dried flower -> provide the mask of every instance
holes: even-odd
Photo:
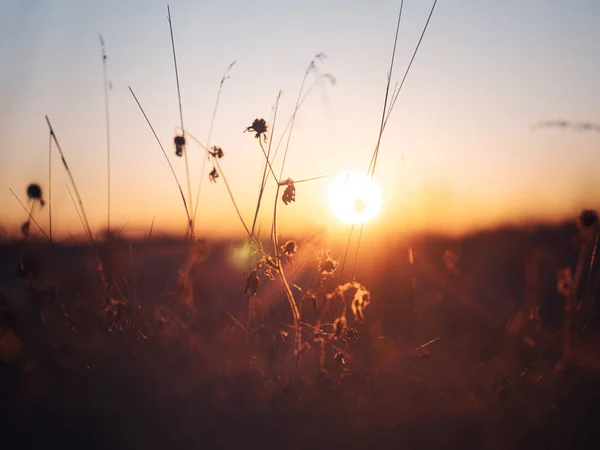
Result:
[[[246,294],[250,293],[251,297],[252,296],[256,295],[259,287],[260,281],[258,274],[258,269],[255,269],[250,272],[246,281],[244,292]]]
[[[286,205],[292,202],[295,202],[295,187],[293,181],[289,178],[286,180],[279,184],[282,185],[286,185],[286,189],[284,191],[282,198],[282,200]]]
[[[266,143],[267,138],[266,134],[268,127],[265,120],[256,118],[251,125],[246,128],[244,132],[250,131],[255,132],[255,138],[260,139],[261,135]]]
[[[332,259],[329,253],[324,254],[319,257],[318,265],[318,269],[319,273],[323,276],[328,276],[333,274],[336,270],[339,264],[336,260]]]
[[[210,182],[212,182],[216,183],[216,180],[219,176],[218,172],[215,166],[212,170],[209,174],[209,178]]]
[[[183,151],[186,144],[186,141],[184,136],[178,136],[180,135],[176,136],[175,135],[174,142],[176,150],[176,154],[179,158],[183,155]]]
[[[212,146],[212,151],[209,151],[210,155],[218,159],[221,159],[224,155],[224,153],[221,147]]]

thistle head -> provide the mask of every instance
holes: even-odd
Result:
[[[298,247],[295,241],[291,240],[288,240],[282,247],[282,253],[289,258],[293,257],[297,252],[298,251]]]
[[[41,186],[36,183],[32,183],[28,185],[27,190],[27,195],[28,199],[35,202],[39,202],[41,206],[45,206],[45,201],[43,200],[43,196]]]

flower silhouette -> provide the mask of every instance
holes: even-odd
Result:
[[[212,151],[209,151],[210,155],[218,159],[221,159],[224,155],[222,148],[214,146],[212,147]]]
[[[216,183],[216,180],[219,176],[217,169],[214,166],[212,170],[209,174],[209,180],[214,183]]]
[[[244,132],[250,131],[255,132],[255,138],[261,139],[261,135],[266,143],[267,138],[266,134],[268,127],[265,120],[256,118],[250,126],[246,128]]]
[[[280,184],[285,185],[286,185],[286,188],[283,194],[282,199],[282,200],[286,206],[287,205],[292,202],[295,202],[295,191],[296,193],[295,187],[293,181],[289,178]]]
[[[175,136],[174,141],[176,152],[175,152],[178,157],[180,157],[183,155],[183,151],[186,144],[185,136],[181,136],[177,135],[179,136]]]

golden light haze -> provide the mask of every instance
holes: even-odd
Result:
[[[458,233],[495,224],[574,217],[580,209],[598,206],[600,183],[597,168],[600,134],[566,129],[532,129],[532,124],[548,119],[599,122],[600,92],[597,88],[600,4],[581,2],[508,1],[494,7],[470,0],[457,9],[452,1],[439,4],[384,135],[375,177],[383,191],[383,208],[366,228],[369,233],[402,233],[422,230]],[[4,90],[0,120],[0,223],[15,235],[27,216],[9,192],[10,187],[24,200],[27,183],[36,182],[48,193],[48,132],[44,117],[48,114],[80,190],[93,229],[98,232],[106,227],[106,150],[102,69],[97,31],[101,31],[107,44],[111,114],[113,227],[144,234],[155,216],[156,231],[183,233],[187,222],[178,191],[159,148],[127,88],[131,85],[152,122],[187,194],[183,160],[174,156],[173,140],[179,117],[165,4],[152,0],[141,9],[115,0],[96,5],[41,2],[26,12],[16,0],[0,6],[0,17],[25,17],[19,28],[6,22],[12,45],[2,49]],[[283,90],[273,139],[277,142],[292,112],[302,77],[311,58],[321,50],[329,57],[317,68],[334,76],[337,83],[319,82],[297,116],[283,178],[301,179],[352,170],[366,172],[376,142],[398,3],[385,1],[377,7],[340,8],[337,2],[274,5],[249,11],[242,4],[226,9],[221,3],[197,4],[175,0],[171,4],[186,128],[202,141],[206,141],[219,82],[230,62],[238,61],[224,85],[210,144],[222,147],[226,155],[220,162],[246,221],[251,223],[263,168],[262,152],[252,134],[242,132],[256,118],[264,118],[271,125],[277,91]],[[286,206],[279,202],[280,228],[288,235],[323,229],[334,235],[349,228],[332,216],[326,201],[331,178],[296,185],[296,202]],[[209,184],[207,164],[199,203],[198,232],[208,236],[244,236],[222,179]],[[53,159],[53,222],[55,235],[80,234],[81,226],[65,186],[68,180],[55,149]],[[394,81],[402,77],[427,16],[429,4],[408,1],[401,28]],[[204,152],[188,139],[191,182],[195,197]],[[270,227],[274,189],[270,179],[260,217],[263,229]],[[47,210],[35,216],[47,230]],[[279,172],[281,153],[274,165]]]

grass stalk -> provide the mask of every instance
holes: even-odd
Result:
[[[263,154],[265,158],[265,162],[262,175],[259,193],[251,230],[251,235],[254,236],[254,232],[260,209],[262,199],[266,185],[268,172],[269,169],[278,186],[279,185],[279,181],[276,176],[273,169],[269,158],[270,158],[272,143],[272,139],[269,139],[269,144],[268,149],[266,152],[260,137],[258,140]],[[271,136],[274,135],[279,103],[282,92],[279,91],[275,105],[271,129]]]
[[[197,137],[188,132],[187,135],[203,149],[205,150],[206,156],[211,157],[213,162],[218,170],[219,176],[223,179],[230,198],[232,202],[236,212],[248,236],[252,237],[250,230],[246,224],[241,213],[229,184],[227,178],[220,165],[218,158],[212,156],[207,146],[202,143]]]
[[[68,185],[66,185],[68,192],[81,223],[84,230],[86,236],[91,244],[93,243],[93,238],[89,233],[86,227],[80,212],[72,193]]]
[[[46,116],[46,120],[49,128],[51,137],[52,137],[57,148],[60,154],[63,165],[68,175],[76,195],[79,207],[84,224],[84,227],[91,238],[93,243],[93,237],[90,225],[86,215],[84,205],[72,173],[67,163],[63,152],[52,126],[48,116]]]
[[[181,128],[183,137],[185,137],[185,131],[183,117],[181,95],[179,77],[177,61],[173,34],[173,30],[171,18],[170,8],[167,4],[168,18],[173,56],[177,89],[177,93]],[[192,191],[191,184],[187,151],[185,149],[184,156],[186,173],[188,193],[188,199],[190,207],[193,205]],[[190,217],[190,226],[191,238],[193,238],[193,223]]]
[[[137,97],[131,87],[128,87],[139,108],[151,130],[165,158],[170,169],[177,186],[180,193],[186,214],[190,231],[193,237],[193,227],[192,220],[184,194],[177,176],[171,163],[162,144],[155,131],[149,119],[139,101]]]
[[[236,63],[234,60],[228,67],[220,82],[214,107],[206,143],[206,146],[210,148],[210,143],[211,139],[217,112],[223,87],[226,80],[230,78],[229,74],[232,68]],[[209,158],[203,158],[203,160],[198,188],[196,196],[196,201],[194,209],[192,222],[193,226],[195,230],[195,226],[198,209],[200,193],[201,193],[201,188],[205,172],[206,162]]]
[[[401,20],[403,11],[404,0],[402,0],[400,6],[391,58],[390,67],[388,74],[383,106],[382,111],[382,117],[376,145],[367,172],[373,180],[377,163],[382,137],[390,118],[400,93],[401,92],[420,47],[437,5],[438,0],[434,0],[426,22],[424,26],[417,44],[401,81],[394,89],[390,98],[390,90],[395,62],[395,57]],[[364,226],[365,225],[361,224],[354,264],[355,267],[358,258]]]
[[[105,47],[105,43],[103,38],[99,33],[99,37],[101,48],[103,71],[103,78],[105,113],[106,146],[107,164],[107,239],[110,235],[111,229],[111,144],[110,121],[109,94],[109,86],[107,64],[107,55]]]
[[[49,197],[48,207],[49,221],[49,240],[51,244],[53,238],[52,219],[52,135],[53,134],[49,133],[49,137],[48,160],[48,175]]]
[[[44,231],[37,221],[35,219],[33,216],[33,204],[31,210],[28,210],[27,208],[21,201],[11,187],[10,191],[21,206],[28,215],[29,220],[31,220],[36,226],[43,235],[50,243],[52,242],[50,238]]]

